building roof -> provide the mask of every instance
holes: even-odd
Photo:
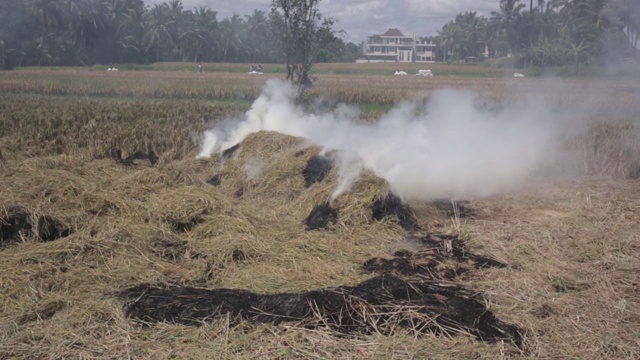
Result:
[[[388,36],[401,37],[405,36],[396,28],[391,28],[387,30],[382,36]]]

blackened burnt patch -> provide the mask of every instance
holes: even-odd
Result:
[[[28,212],[13,209],[8,211],[6,215],[0,218],[0,245],[10,244],[11,243],[22,242],[24,238],[25,238],[31,234],[32,228]]]
[[[470,261],[476,269],[493,267],[498,268],[503,268],[507,267],[507,264],[491,258],[473,253],[466,246],[463,240],[456,236],[450,235],[434,235],[430,234],[422,238],[422,241],[426,244],[428,244],[434,248],[438,249],[441,254],[447,254],[459,262],[465,262]]]
[[[521,341],[520,329],[502,322],[485,307],[481,298],[474,292],[461,287],[449,284],[445,286],[432,282],[409,281],[393,275],[384,274],[364,281],[354,286],[341,286],[297,293],[259,294],[244,289],[208,289],[172,286],[140,285],[120,291],[115,295],[129,301],[125,308],[128,316],[147,322],[167,321],[189,325],[198,325],[205,321],[212,321],[215,317],[229,315],[255,322],[278,324],[282,322],[294,321],[307,328],[327,327],[341,333],[352,333],[369,334],[376,332],[391,335],[401,327],[417,334],[428,333],[454,335],[463,332],[471,335],[482,341],[491,342],[505,339],[520,345]]]
[[[373,258],[363,263],[362,270],[376,275],[353,286],[344,285],[294,293],[259,294],[245,289],[209,289],[168,285],[143,284],[122,290],[113,294],[125,300],[126,314],[147,324],[162,321],[198,326],[205,321],[214,321],[218,317],[231,317],[233,326],[243,319],[253,322],[278,324],[284,322],[293,322],[298,326],[312,329],[322,327],[344,334],[378,334],[393,335],[401,328],[415,335],[431,333],[450,336],[468,334],[483,342],[509,341],[521,348],[523,331],[518,327],[501,321],[488,309],[480,293],[450,281],[463,271],[471,271],[478,266],[468,259],[479,259],[465,249],[461,240],[454,237],[428,235],[422,238],[413,237],[411,241],[420,241],[422,249],[416,252],[404,250],[396,251],[392,259]],[[234,250],[231,255],[232,261],[242,261],[248,256],[240,250]],[[440,266],[444,261],[459,260],[461,265],[452,268]],[[504,265],[498,262],[489,263],[485,261],[482,266]]]
[[[225,161],[227,160],[239,149],[240,145],[241,144],[237,144],[223,151],[221,159],[221,161]]]
[[[308,216],[305,221],[307,227],[305,228],[308,230],[326,229],[337,221],[338,213],[337,209],[332,208],[329,203],[325,203],[315,207]]]
[[[327,157],[318,155],[312,157],[308,160],[307,164],[303,171],[303,176],[305,181],[305,185],[307,188],[314,184],[322,181],[330,171],[333,166],[333,160]]]
[[[2,217],[0,217],[0,246],[15,243],[23,242],[26,240],[32,240],[45,242],[54,241],[69,236],[72,232],[70,228],[61,221],[54,218],[48,215],[42,215],[35,217],[25,211],[16,209],[11,209]]]
[[[475,254],[466,247],[462,239],[456,236],[446,235],[434,235],[430,234],[423,237],[406,237],[400,243],[409,243],[408,248],[415,249],[415,251],[403,249],[404,244],[400,244],[399,250],[395,251],[392,258],[373,258],[365,262],[361,268],[366,272],[399,274],[406,276],[419,276],[423,279],[440,280],[451,280],[474,269],[494,267],[503,268],[508,265],[491,258]]]
[[[220,174],[217,174],[215,175],[206,181],[209,184],[213,186],[220,186],[221,182],[221,178]]]
[[[443,272],[437,271],[436,267],[439,259],[435,254],[423,252],[417,253],[413,253],[406,251],[397,251],[392,259],[382,258],[373,258],[368,260],[361,266],[365,272],[399,274],[397,275],[412,276],[419,275],[431,279],[443,279],[452,280],[458,273]]]
[[[119,163],[123,165],[136,165],[136,160],[148,160],[151,165],[157,164],[159,158],[151,149],[148,153],[140,152],[142,151],[137,151],[130,155],[125,158],[122,158],[122,150],[113,148],[110,152],[110,157]]]
[[[413,231],[420,230],[420,226],[418,225],[412,212],[409,207],[402,203],[401,199],[389,191],[386,197],[378,199],[373,203],[371,208],[372,212],[372,218],[377,221],[380,221],[387,217],[394,216],[398,219],[400,226],[407,231]]]

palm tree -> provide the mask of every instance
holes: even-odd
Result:
[[[22,44],[21,53],[21,58],[20,62],[26,58],[26,65],[33,65],[37,66],[48,65],[52,59],[52,57],[49,52],[49,50],[42,38],[39,38],[34,40],[25,42]]]
[[[215,35],[218,31],[217,12],[207,8],[206,6],[202,6],[196,8],[194,13],[187,12],[187,16],[190,20],[187,30],[180,34],[180,39],[183,44],[185,49],[184,56],[189,58],[193,55],[193,61],[198,62],[201,57],[206,53],[208,49],[214,45]]]
[[[508,28],[516,17],[520,16],[520,12],[525,5],[519,2],[521,0],[500,0],[500,12],[491,12],[492,18],[496,22],[502,24],[503,28]]]
[[[482,43],[480,39],[484,30],[485,26],[484,18],[476,16],[476,12],[466,12],[456,17],[456,23],[459,24],[460,32],[462,41],[461,44],[463,51],[463,56],[475,56],[479,55],[480,48],[479,48]]]
[[[245,16],[246,19],[244,24],[245,30],[245,40],[244,42],[247,47],[252,63],[253,61],[262,62],[266,61],[265,56],[272,46],[269,46],[269,41],[270,34],[269,21],[267,15],[262,10],[256,10],[250,15]]]
[[[170,15],[169,6],[165,3],[161,4],[157,4],[147,12],[147,20],[146,22],[148,27],[144,37],[144,42],[146,45],[146,50],[148,51],[155,47],[155,61],[160,61],[161,50],[163,46],[165,47],[169,46],[172,51],[175,47],[175,43],[174,41],[171,27],[175,21]]]
[[[481,30],[479,38],[479,42],[483,45],[488,57],[495,56],[496,53],[495,48],[495,43],[498,36],[498,29],[493,23],[486,19],[484,19],[484,25]]]
[[[491,21],[499,26],[500,29],[505,33],[509,43],[510,49],[512,52],[518,46],[517,41],[517,32],[515,28],[515,22],[520,16],[520,11],[526,6],[520,2],[520,0],[500,0],[500,12],[491,12],[492,17]]]
[[[106,2],[91,0],[80,0],[75,2],[75,9],[76,13],[72,22],[70,22],[72,28],[70,29],[75,40],[81,42],[86,47],[93,49],[97,41],[104,36],[110,31],[108,19],[108,10]]]
[[[63,65],[78,66],[84,66],[88,64],[89,58],[85,51],[85,47],[80,44],[72,39],[65,39],[59,46],[59,54],[60,58],[55,61]]]
[[[602,14],[603,2],[599,0],[562,0],[557,3],[561,7],[559,13],[562,17],[563,23],[559,32],[564,36],[575,42],[579,42],[585,39],[595,40],[604,26],[604,20]]]
[[[545,6],[546,1],[544,0],[536,0],[537,5],[536,6],[537,9],[541,11]],[[534,0],[530,0],[530,7],[529,12],[532,13],[533,13],[533,6]]]
[[[170,0],[168,4],[168,7],[170,15],[174,20],[178,20],[182,14],[183,10],[182,0]]]
[[[239,15],[235,14],[231,17],[227,18],[220,22],[219,28],[222,41],[222,56],[224,62],[237,61],[239,56],[246,51],[245,46],[242,41],[241,36],[243,29],[243,21]]]
[[[629,41],[636,50],[638,47],[638,41],[640,30],[640,2],[633,0],[611,0],[606,6],[606,14],[610,18],[614,20],[619,29],[625,33]]]
[[[102,0],[105,4],[106,12],[106,18],[109,30],[104,36],[105,44],[103,44],[105,53],[102,56],[109,58],[108,62],[127,62],[132,60],[126,54],[135,54],[137,60],[141,49],[140,41],[143,35],[144,13],[144,2],[141,0]]]
[[[444,25],[441,32],[440,30],[438,33],[441,37],[441,43],[444,48],[443,55],[443,62],[447,61],[447,56],[452,49],[452,48],[456,34],[458,31],[457,25],[451,21]]]
[[[571,52],[573,56],[575,68],[575,74],[577,77],[579,66],[580,60],[583,55],[584,51],[588,49],[590,46],[589,44],[585,44],[585,40],[583,39],[580,43],[572,42],[574,41],[569,42],[569,46],[571,50]]]
[[[43,38],[53,30],[62,24],[64,11],[63,8],[63,3],[59,0],[27,0],[27,6],[30,11],[36,18],[40,27],[41,35],[40,37]]]

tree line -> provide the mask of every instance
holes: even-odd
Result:
[[[193,10],[183,8],[181,0],[173,0],[147,7],[142,0],[1,0],[0,5],[0,68],[12,68],[18,66],[83,66],[97,64],[136,63],[149,63],[163,61],[276,63],[284,63],[286,54],[285,44],[280,33],[283,21],[281,13],[255,10],[249,15],[240,16],[236,14],[218,21],[216,10],[201,5]],[[331,26],[319,27],[318,38],[318,50],[314,54],[313,62],[351,62],[361,55],[361,47],[352,43],[345,43]]]
[[[181,0],[173,0],[147,7],[142,0],[1,0],[0,5],[0,69],[18,66],[81,66],[97,64],[148,63],[163,61],[275,63],[301,62],[290,56],[303,54],[306,62],[352,62],[362,55],[361,46],[343,41],[332,26],[336,20],[323,18],[316,13],[313,18],[304,19],[304,11],[289,18],[285,7],[315,9],[319,0],[273,0],[271,13],[255,10],[249,15],[234,15],[218,21],[216,10],[201,5],[193,10],[184,9]],[[470,11],[461,13],[442,27],[437,36],[429,37],[437,43],[436,56],[439,61],[462,60],[471,57],[498,57],[511,56],[518,66],[552,66],[572,64],[577,68],[581,64],[603,64],[612,60],[638,56],[638,34],[640,30],[640,0],[497,0],[500,8],[487,18]],[[312,38],[313,48],[308,48],[299,45],[307,43]],[[319,23],[310,31],[309,24]]]
[[[554,66],[571,64],[576,66],[576,71],[579,64],[599,65],[609,61],[638,56],[638,34],[640,30],[640,0],[524,0],[500,0],[499,11],[492,12],[490,17],[478,16],[476,12],[462,12],[442,27],[435,39],[438,45],[437,58],[443,61],[465,59],[469,57],[495,57],[512,56],[519,66]]]

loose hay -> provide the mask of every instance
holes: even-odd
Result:
[[[326,203],[337,182],[331,171],[322,181],[306,189],[302,172],[309,158],[319,152],[317,148],[296,154],[304,145],[297,139],[267,132],[250,136],[220,170],[218,158],[197,161],[190,134],[202,133],[204,122],[224,117],[217,108],[197,102],[122,102],[118,100],[17,95],[2,102],[0,120],[8,131],[0,143],[4,159],[0,164],[0,212],[11,208],[21,211],[31,227],[42,214],[58,220],[75,233],[59,241],[43,242],[36,240],[37,226],[21,230],[26,239],[0,249],[3,258],[0,281],[0,358],[17,359],[50,358],[203,358],[240,359],[257,357],[363,359],[388,358],[526,358],[635,359],[640,350],[637,341],[639,315],[637,271],[640,227],[638,181],[597,179],[565,183],[554,182],[539,191],[510,193],[485,199],[471,199],[475,215],[462,220],[460,228],[470,249],[484,251],[519,267],[475,270],[475,260],[456,261],[454,254],[432,249],[421,234],[397,241],[406,234],[395,215],[372,221],[372,203],[387,196],[386,182],[366,171],[349,193],[342,194],[331,205],[340,212],[332,231],[305,231],[305,219],[316,204]],[[124,315],[121,301],[99,295],[139,284],[179,284],[217,289],[250,289],[252,294],[305,294],[339,284],[355,287],[379,276],[419,282],[430,276],[445,279],[456,276],[455,283],[468,289],[500,319],[527,329],[524,341],[528,354],[500,342],[488,346],[465,337],[410,336],[412,325],[399,326],[401,319],[422,319],[405,304],[379,307],[352,302],[368,325],[350,333],[387,333],[395,336],[335,336],[320,316],[301,320],[314,330],[289,322],[275,326],[224,316],[198,327],[163,323],[141,328]],[[598,165],[587,173],[618,172],[620,179],[631,177],[634,163],[613,147],[591,153],[598,141],[588,140],[581,144],[585,150],[585,165]],[[158,151],[162,161],[151,168],[143,158],[137,166],[121,166],[110,159],[102,159],[117,139],[126,139],[118,145],[131,150],[142,141]],[[448,200],[440,212],[431,204],[411,204],[412,213],[423,230],[457,234],[450,226],[451,207]],[[637,82],[631,87],[616,81],[608,83],[618,99],[610,108],[637,108]],[[495,97],[496,79],[465,81],[455,77],[448,85],[483,86],[483,98]],[[57,126],[67,136],[68,148],[54,149],[54,142],[41,142],[39,134],[53,134]],[[260,175],[248,182],[242,168],[254,156],[266,165]],[[371,258],[385,260],[389,265],[380,276],[363,272],[362,263]],[[187,232],[174,233],[169,221],[189,219],[193,213],[201,220]],[[399,263],[412,270],[440,255],[431,274],[419,269],[407,280]],[[198,213],[198,198],[209,198],[210,214]],[[218,172],[223,176],[219,187],[208,186],[205,180]],[[389,101],[403,97],[385,90],[379,94]],[[36,111],[55,121],[44,125]],[[75,70],[60,75],[66,79],[79,73]],[[1,215],[5,226],[15,221]],[[93,131],[84,127],[92,122],[98,125]],[[584,97],[576,95],[577,105],[584,104]],[[237,189],[243,189],[243,197],[236,199]],[[611,153],[613,161],[599,157]]]

